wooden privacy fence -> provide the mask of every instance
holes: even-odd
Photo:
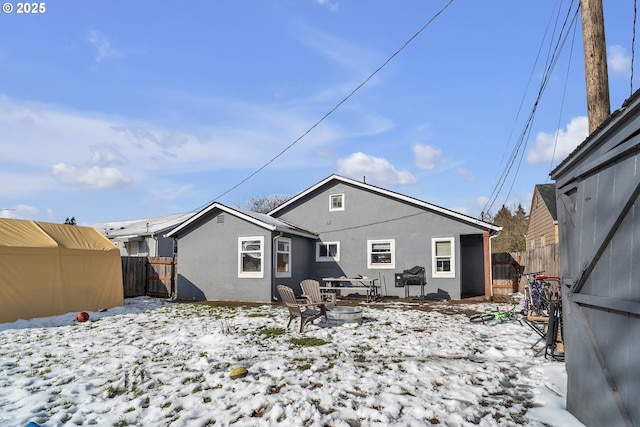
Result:
[[[492,259],[493,295],[496,296],[506,295],[515,292],[523,292],[525,279],[519,276],[521,273],[529,273],[544,272],[545,275],[554,276],[559,276],[560,273],[558,244],[554,244],[524,252],[498,253],[492,253]]]
[[[122,257],[122,263],[124,297],[129,298],[141,296],[147,296],[168,297],[175,291],[177,258],[167,257]]]

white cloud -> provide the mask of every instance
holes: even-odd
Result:
[[[72,186],[101,189],[116,188],[121,188],[131,184],[132,179],[128,177],[121,171],[112,167],[106,167],[102,168],[96,166],[88,168],[83,168],[60,163],[52,166],[52,172],[55,179],[64,184]]]
[[[475,178],[473,174],[467,169],[465,168],[459,167],[455,169],[456,173],[464,180],[467,181],[471,181],[475,180]]]
[[[316,3],[327,8],[328,9],[333,12],[333,11],[337,10],[338,7],[338,3],[336,2],[332,2],[329,0],[316,0]]]
[[[607,57],[608,68],[611,73],[620,75],[625,76],[630,76],[631,68],[631,57],[627,53],[625,48],[621,46],[617,45],[612,45],[607,48]]]
[[[338,160],[339,173],[353,178],[360,179],[366,176],[366,181],[373,184],[382,185],[409,185],[417,182],[416,178],[409,172],[405,171],[398,171],[388,160],[365,154],[361,152],[357,152],[346,158]]]
[[[435,168],[441,159],[442,153],[440,149],[427,145],[417,144],[412,147],[415,157],[415,163],[418,168],[425,170],[431,170]]]
[[[363,77],[370,74],[373,66],[379,66],[380,58],[379,54],[370,50],[370,48],[362,44],[358,45],[344,39],[338,38],[332,33],[322,31],[303,22],[299,22],[299,29],[300,35],[299,37],[300,43],[310,48],[324,56],[334,63],[353,73],[353,74],[358,81],[346,83],[347,90],[341,92],[343,96],[353,89],[361,81]],[[367,83],[368,87],[381,80],[379,74]]]
[[[0,218],[7,218],[18,219],[35,215],[35,214],[40,213],[38,209],[32,206],[21,204],[9,207],[0,207]]]
[[[112,47],[110,42],[107,37],[95,30],[90,30],[87,36],[87,41],[96,48],[96,53],[94,57],[94,62],[100,62],[106,59],[112,59],[117,58],[121,56],[120,52],[119,52]]]
[[[588,135],[588,121],[587,117],[581,116],[572,119],[565,130],[561,129],[552,134],[542,132],[538,133],[533,147],[529,152],[527,157],[529,164],[536,164],[549,162],[553,159],[555,164],[559,163],[581,143],[585,140]]]
[[[91,154],[90,159],[90,164],[98,166],[121,165],[125,165],[127,162],[125,157],[120,151],[117,147],[110,145],[96,145],[90,147]]]
[[[44,193],[52,191],[58,186],[55,180],[51,177],[49,169],[41,172],[35,172],[29,168],[24,171],[6,172],[0,171],[0,183],[11,183],[11,185],[0,185],[0,198],[18,198],[28,196],[39,193]]]
[[[57,184],[51,177],[52,166],[57,164],[55,179],[60,182],[89,185],[101,188],[148,179],[158,171],[169,174],[194,173],[224,169],[251,169],[260,166],[299,135],[294,129],[303,129],[310,122],[293,112],[245,105],[228,109],[224,124],[214,123],[206,127],[198,126],[197,133],[169,129],[150,123],[92,113],[69,111],[56,106],[31,103],[16,103],[0,95],[0,127],[2,131],[0,150],[5,168],[0,173],[1,182],[14,182],[13,186],[0,186],[0,195],[15,194],[37,190],[49,191]],[[296,162],[284,159],[273,166],[288,168],[302,168],[319,162],[315,151],[326,147],[339,136],[330,124],[326,124],[305,137],[303,142],[295,147]],[[247,121],[255,125],[247,130]],[[109,169],[117,167],[119,172]]]

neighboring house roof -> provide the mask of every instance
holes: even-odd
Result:
[[[401,201],[434,211],[475,225],[492,231],[497,233],[503,228],[466,215],[408,196],[358,181],[335,174],[333,174],[308,189],[303,191],[268,213],[268,215],[273,215],[285,208],[332,181],[337,181],[345,183]]]
[[[186,213],[181,213],[160,217],[108,222],[99,223],[91,225],[110,239],[127,241],[146,236],[161,235],[181,224],[194,215],[195,211]]]
[[[556,189],[555,184],[537,184],[535,187],[538,191],[542,198],[554,221],[557,221],[556,195]]]
[[[238,208],[233,208],[225,205],[218,202],[214,202],[200,211],[182,224],[166,234],[166,237],[173,237],[190,228],[192,224],[216,209],[237,217],[271,231],[287,233],[315,239],[317,234],[297,226],[278,219],[265,214],[259,213]]]

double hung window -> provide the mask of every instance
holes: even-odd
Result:
[[[373,269],[375,268],[380,269],[388,268],[389,269],[395,268],[395,239],[388,239],[384,240],[367,240],[367,252],[368,268]]]
[[[263,261],[264,257],[264,236],[258,236],[256,237],[240,237],[238,240],[238,246],[239,266],[238,277],[243,278],[264,278],[264,265]]]
[[[455,277],[455,257],[454,238],[434,238],[432,241],[432,252],[433,256],[432,265],[432,273],[433,277]]]
[[[276,241],[276,277],[291,277],[291,239],[285,238],[278,238]]]

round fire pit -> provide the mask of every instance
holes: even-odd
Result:
[[[330,325],[341,325],[345,323],[362,323],[362,309],[357,307],[343,306],[336,306],[334,307],[327,308],[327,315],[328,321]]]

